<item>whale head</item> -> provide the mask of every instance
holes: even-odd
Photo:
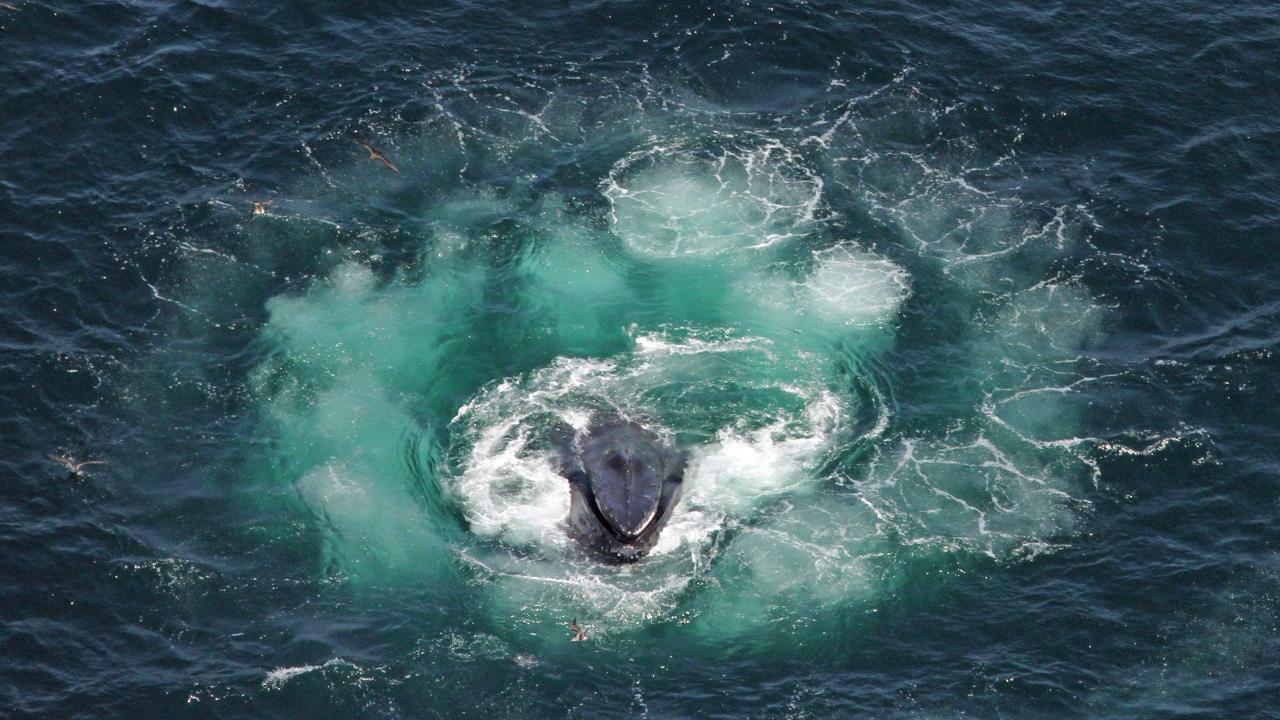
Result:
[[[593,419],[585,431],[579,432],[565,454],[564,473],[569,481],[571,504],[568,522],[571,535],[590,550],[610,561],[632,562],[645,556],[654,546],[682,493],[685,463],[683,455],[654,432],[636,422],[614,416]]]

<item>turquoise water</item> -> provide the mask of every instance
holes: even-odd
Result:
[[[696,10],[650,3],[578,3],[559,9],[394,3],[359,11],[340,5],[30,3],[0,13],[7,112],[0,134],[5,455],[0,522],[6,547],[0,703],[20,716],[407,717],[505,716],[1266,717],[1280,683],[1275,510],[1276,269],[1275,83],[1269,77],[1280,17],[1266,5],[1209,11],[1174,3],[1086,12],[1009,3],[986,9],[732,4]],[[690,454],[684,497],[649,558],[626,567],[597,563],[565,535],[569,494],[544,431],[607,411],[641,419]],[[48,454],[107,461],[70,478]],[[369,158],[357,135],[385,151],[399,172]],[[588,638],[570,642],[575,617]]]

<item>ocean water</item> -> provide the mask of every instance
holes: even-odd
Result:
[[[12,0],[0,13],[0,715],[7,717],[425,718],[484,717],[1280,718],[1280,247],[1280,10],[1272,3],[874,3],[651,2],[487,3]],[[622,568],[592,562],[564,535],[569,494],[543,438],[554,422],[580,426],[597,410],[641,417],[690,453],[685,496],[650,558]],[[50,455],[102,461],[70,476]],[[393,168],[371,158],[356,137],[383,150]],[[588,638],[570,642],[575,617]]]

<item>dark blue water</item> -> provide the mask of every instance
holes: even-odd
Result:
[[[12,0],[0,19],[0,715],[18,717],[1280,717],[1280,409],[1280,119],[1280,11],[1273,3],[756,3],[525,3],[153,2]],[[524,440],[543,412],[571,413],[602,399],[645,410],[692,447],[692,488],[657,554],[630,569],[592,567],[561,543],[565,495]],[[49,454],[106,462],[70,477]],[[355,135],[385,150],[399,174],[368,158]],[[588,625],[587,641],[569,642],[572,617]]]

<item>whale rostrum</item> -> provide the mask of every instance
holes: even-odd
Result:
[[[686,461],[683,453],[656,433],[637,422],[612,414],[596,414],[585,429],[574,432],[565,428],[560,443],[560,472],[568,481],[571,499],[568,521],[569,534],[596,555],[613,562],[633,562],[643,557],[653,548],[681,495]]]

